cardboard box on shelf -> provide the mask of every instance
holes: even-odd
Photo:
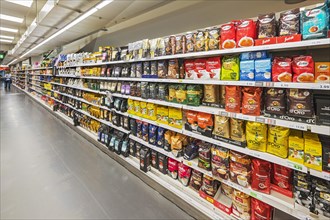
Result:
[[[212,204],[214,204],[214,198],[206,194],[204,191],[200,190],[199,189],[199,193],[200,197],[201,197]]]
[[[232,199],[221,193],[221,188],[219,188],[215,196],[214,197],[214,206],[218,208],[222,211],[228,214],[229,216],[232,212]]]
[[[302,40],[301,36],[302,38],[301,34],[296,34],[294,35],[282,36],[276,37],[277,44],[278,43],[282,43],[293,42],[297,42]]]
[[[272,44],[276,44],[277,42],[276,37],[272,37],[270,38],[256,39],[255,42],[255,46],[267,45]]]

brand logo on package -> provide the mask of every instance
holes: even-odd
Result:
[[[223,30],[227,31],[228,30],[232,27],[229,25],[225,25],[227,26],[223,26],[222,29]]]
[[[306,61],[301,61],[297,62],[297,65],[303,67],[307,66],[308,64],[308,62]]]
[[[283,17],[284,22],[285,21],[289,21],[295,19],[297,16],[293,14],[290,14]]]
[[[270,18],[264,18],[258,21],[262,22],[260,23],[269,23],[274,19]]]
[[[270,39],[266,39],[262,41],[262,44],[265,44],[270,42]]]
[[[279,62],[279,66],[285,67],[290,65],[289,62]]]
[[[250,21],[244,21],[244,23],[243,21],[241,25],[238,26],[241,27],[245,27],[249,25],[250,23]]]
[[[324,65],[320,65],[317,67],[321,70],[326,70],[330,67],[327,65],[326,65],[322,64]]]
[[[310,17],[314,17],[320,13],[322,11],[319,9],[314,9],[306,12],[306,16]]]
[[[284,43],[285,42],[295,39],[294,38],[294,36],[288,36],[290,37],[285,37]]]

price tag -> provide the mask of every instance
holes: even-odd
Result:
[[[191,161],[185,161],[188,166],[192,166],[193,165]]]
[[[228,113],[228,117],[236,118],[236,113],[230,113],[232,112]]]
[[[180,83],[182,83],[184,81],[181,79],[177,81]]]
[[[252,117],[250,116],[244,115],[243,114],[241,119],[251,121],[255,121],[255,117],[254,120],[251,120]]]
[[[261,158],[261,155],[257,152],[253,151],[252,154],[253,157]]]
[[[222,116],[228,116],[228,113],[224,111],[220,111],[219,114]]]
[[[251,190],[250,195],[251,196],[260,200],[262,200],[262,195],[258,194],[259,193],[253,192]]]
[[[255,86],[261,87],[263,84],[263,82],[255,82]]]
[[[330,181],[330,173],[322,172],[322,178],[328,181]]]
[[[307,125],[296,123],[291,123],[290,122],[289,127],[294,129],[307,131]]]
[[[288,88],[290,85],[287,83],[279,83],[279,86],[284,88]]]
[[[260,117],[256,117],[256,122],[265,123],[265,119]]]
[[[276,125],[276,120],[274,119],[266,119],[266,123],[272,125]]]
[[[247,84],[245,85],[250,86],[254,86],[256,84],[253,82],[247,82]]]
[[[320,85],[315,87],[317,88],[324,89],[330,89],[330,84],[318,84]]]
[[[272,82],[265,82],[264,85],[266,87],[273,87],[274,85],[274,83]]]
[[[301,171],[302,171],[303,168],[302,165],[287,161],[287,163],[288,167],[289,167],[296,170]]]

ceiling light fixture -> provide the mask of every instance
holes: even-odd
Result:
[[[6,20],[18,23],[22,23],[24,20],[25,19],[13,16],[2,14],[0,14],[0,19],[5,20]]]
[[[16,4],[27,7],[31,7],[33,3],[33,0],[6,0],[6,1]]]
[[[1,42],[5,42],[12,43],[14,41],[5,39],[0,39]]]
[[[0,38],[9,39],[13,39],[15,38],[11,36],[1,35],[0,34]]]
[[[20,58],[22,58],[38,48],[64,32],[82,21],[93,14],[97,11],[101,9],[110,3],[114,1],[112,0],[103,0],[103,1],[89,10],[73,21],[57,32],[36,46],[32,48],[28,51],[19,57]]]
[[[4,31],[9,32],[16,33],[19,31],[16,29],[8,28],[4,27],[0,27],[0,31]]]

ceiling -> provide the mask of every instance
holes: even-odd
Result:
[[[284,1],[272,0],[256,1],[236,1],[220,0],[216,1],[212,0],[171,0],[115,0],[55,38],[39,47],[23,57],[22,55],[54,34],[95,6],[101,2],[101,0],[33,0],[32,7],[26,7],[11,3],[4,0],[0,0],[1,8],[1,14],[6,14],[19,17],[25,20],[21,23],[16,23],[0,19],[0,27],[5,27],[18,29],[18,33],[12,33],[0,30],[0,35],[7,35],[14,36],[12,44],[5,43],[0,41],[0,50],[9,51],[2,64],[7,64],[13,60],[17,59],[14,63],[29,58],[27,57],[36,56],[61,46],[63,46],[63,52],[72,52],[77,51],[96,38],[102,39],[103,46],[107,45],[111,42],[116,43],[123,43],[130,40],[138,40],[142,37],[164,36],[166,34],[173,34],[197,28],[202,28],[208,26],[225,22],[238,17],[242,14],[249,17],[254,16],[261,12],[269,12],[269,4],[272,3],[272,10],[284,10],[295,7],[323,2],[323,0],[309,0],[299,4],[293,5],[284,4]],[[250,9],[243,12],[237,13],[234,12],[244,5]],[[223,10],[224,5],[231,10]],[[30,26],[35,18],[35,25]],[[111,39],[111,36],[115,36],[117,40]],[[156,24],[162,24],[160,29]],[[26,31],[26,37],[22,37]],[[246,12],[250,10],[250,14]]]

